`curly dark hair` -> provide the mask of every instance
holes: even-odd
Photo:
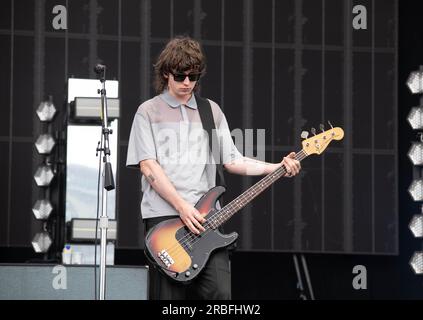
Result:
[[[191,70],[197,73],[205,74],[206,68],[206,59],[201,46],[199,42],[186,36],[177,36],[169,41],[158,57],[157,61],[154,65],[155,78],[154,83],[155,89],[158,94],[162,92],[167,88],[168,80],[165,76],[173,72],[185,72]],[[197,81],[194,91],[198,90],[199,82]]]

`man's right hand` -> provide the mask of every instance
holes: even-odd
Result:
[[[172,205],[179,213],[181,219],[191,232],[198,234],[206,230],[200,225],[206,221],[198,211],[189,203],[180,196],[160,165],[155,159],[147,159],[140,162],[140,169],[142,173],[156,192]]]
[[[197,209],[187,202],[184,202],[180,209],[178,210],[180,215],[181,220],[183,221],[186,226],[190,229],[190,231],[196,234],[201,234],[199,233],[205,231],[205,229],[201,224],[205,222],[206,221]]]

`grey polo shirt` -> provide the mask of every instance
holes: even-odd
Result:
[[[207,137],[207,133],[203,130],[194,94],[186,105],[181,105],[167,90],[160,95],[156,96],[140,105],[134,117],[129,140],[126,165],[131,168],[139,168],[140,160],[153,159],[159,163],[181,197],[193,205],[211,188],[215,186],[216,170],[215,162],[210,152]],[[141,186],[142,192],[141,211],[143,219],[171,215],[178,215],[177,211],[153,189],[145,177],[141,174]],[[218,105],[209,99],[211,106],[216,128],[216,132],[220,142],[220,152],[223,165],[243,157],[233,143],[225,116]]]

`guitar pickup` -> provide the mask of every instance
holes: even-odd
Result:
[[[158,252],[158,256],[161,260],[166,266],[168,269],[173,263],[174,265],[174,260],[172,258],[164,248],[162,251]]]

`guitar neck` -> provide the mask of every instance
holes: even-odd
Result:
[[[286,170],[285,166],[281,166],[271,173],[267,175],[240,195],[225,206],[216,213],[216,214],[209,218],[209,221],[212,226],[216,228],[220,226],[230,218],[237,212],[244,207],[256,197],[260,194],[277,180],[286,174]],[[296,153],[295,160],[301,161],[308,156],[302,149],[300,152]]]

